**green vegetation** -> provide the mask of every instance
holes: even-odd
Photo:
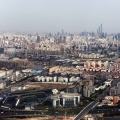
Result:
[[[93,100],[96,100],[99,96],[100,95],[102,94],[105,89],[101,89],[97,91],[95,91],[95,93],[91,96]]]

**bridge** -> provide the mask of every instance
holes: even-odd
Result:
[[[74,119],[75,120],[79,120],[83,118],[89,111],[95,107],[97,107],[95,106],[99,104],[99,102],[98,101],[94,101],[89,104],[81,111],[79,113]]]

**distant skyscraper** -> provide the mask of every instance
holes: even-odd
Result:
[[[59,32],[56,34],[59,35]]]
[[[101,31],[100,28],[99,26],[99,28],[99,35]]]
[[[37,42],[40,42],[40,36],[37,36]]]
[[[98,35],[99,31],[97,28],[97,33]]]
[[[102,23],[101,25],[101,35],[102,33]]]
[[[120,42],[120,33],[118,33],[117,36],[117,40],[119,40]]]
[[[64,30],[62,28],[62,34],[64,34]]]
[[[91,44],[89,44],[88,47],[88,51],[91,51]]]
[[[102,31],[103,33],[102,28],[102,23],[97,30],[97,34],[102,35]]]
[[[4,52],[4,48],[0,48],[0,54],[3,54]]]

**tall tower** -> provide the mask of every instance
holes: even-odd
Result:
[[[98,28],[97,30],[97,35],[98,33]]]
[[[101,35],[102,33],[102,23],[101,25]]]
[[[100,26],[99,28],[99,35],[101,33]]]
[[[37,42],[40,42],[40,36],[37,36]]]
[[[64,34],[64,30],[62,28],[62,34]]]

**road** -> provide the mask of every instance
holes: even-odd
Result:
[[[111,88],[117,84],[120,80],[120,79],[114,79],[114,81],[112,83],[110,87],[106,88],[106,90],[95,100],[97,101],[94,101],[89,104],[81,111],[79,113],[74,119],[75,120],[79,120],[83,118],[90,110],[96,107],[99,103],[99,101],[101,101],[107,94]]]
[[[95,109],[90,111],[89,113],[92,114],[106,114],[107,113],[114,114],[119,112],[120,115],[120,108],[107,108],[105,109]]]
[[[98,101],[94,101],[92,102],[88,105],[81,111],[80,112],[74,119],[75,120],[80,120],[81,119],[92,109],[99,103]]]

